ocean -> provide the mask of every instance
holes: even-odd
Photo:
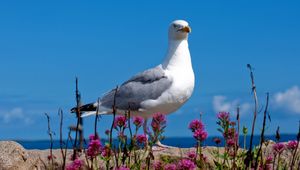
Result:
[[[187,148],[195,146],[195,140],[191,137],[167,137],[161,142],[164,144],[170,146],[185,148]],[[36,140],[32,141],[28,140],[14,140],[17,142],[21,144],[24,148],[29,149],[49,149],[50,147],[50,141],[48,140]],[[281,135],[281,137],[280,141],[283,142],[291,140],[296,140],[296,135],[288,134],[283,134],[285,135]],[[204,146],[216,146],[216,145],[213,141],[214,137],[208,137],[206,141],[204,142]],[[61,147],[58,140],[54,140],[53,143],[53,149],[57,149]],[[254,136],[254,140],[253,141],[254,145],[258,145],[260,141],[260,136]],[[240,147],[243,147],[244,143],[244,137],[240,135],[239,144],[240,142]],[[275,141],[275,136],[265,136],[266,140],[271,140]],[[250,136],[247,136],[247,148],[249,145]],[[102,140],[102,144],[103,143],[107,142],[104,140]],[[224,146],[224,143],[221,143],[220,146]],[[67,147],[72,148],[71,144]]]

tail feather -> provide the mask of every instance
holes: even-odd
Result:
[[[91,115],[96,114],[98,105],[97,103],[89,103],[91,104],[87,104],[79,107],[80,112],[82,112],[84,113],[80,116],[82,117],[86,117]],[[99,115],[108,114],[109,111],[108,110],[103,108],[100,106],[98,113]],[[75,107],[71,109],[72,114],[73,113],[76,113],[77,107]]]
[[[87,111],[89,112],[85,112],[80,116],[82,117],[86,117],[96,114],[96,111]],[[107,114],[107,112],[98,112],[98,116],[99,115]]]
[[[80,112],[87,112],[96,111],[97,107],[98,106],[94,104],[96,103],[89,103],[91,104],[87,104],[79,107]],[[73,107],[71,110],[72,113],[75,113],[77,109],[77,107]]]

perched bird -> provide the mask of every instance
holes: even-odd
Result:
[[[125,82],[119,87],[110,91],[97,101],[93,103],[87,104],[80,107],[80,111],[85,112],[82,116],[88,116],[96,113],[97,108],[98,106],[98,114],[111,114],[113,105],[115,99],[115,105],[117,114],[123,114],[128,111],[130,106],[131,116],[140,116],[145,118],[144,125],[144,131],[147,132],[147,119],[153,116],[153,114],[159,112],[163,114],[168,114],[174,112],[182,106],[191,96],[194,88],[194,76],[188,44],[188,36],[191,31],[191,29],[187,22],[183,20],[175,20],[170,24],[168,32],[168,49],[164,61],[156,67],[146,70],[134,76]],[[74,108],[70,111],[75,112],[76,108]],[[157,145],[161,145],[159,141]]]

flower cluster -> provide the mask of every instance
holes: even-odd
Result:
[[[177,168],[179,170],[194,170],[196,167],[195,163],[192,161],[188,159],[183,159],[179,161]]]
[[[144,119],[142,117],[138,116],[137,116],[133,118],[133,123],[137,128],[141,127],[144,121]]]
[[[197,120],[193,120],[189,125],[189,129],[193,132],[194,132],[199,129],[203,129],[204,127],[203,123],[200,121],[196,119]]]
[[[162,170],[163,168],[163,166],[161,162],[159,161],[157,161],[153,163],[153,166],[154,170]]]
[[[207,136],[208,136],[207,132],[203,129],[198,129],[194,132],[193,136],[195,139],[202,142],[202,141],[206,140]]]
[[[188,158],[193,160],[196,159],[197,155],[195,151],[191,151],[187,153]]]
[[[219,114],[217,116],[218,120],[217,123],[220,127],[219,131],[221,132],[225,140],[227,148],[228,147],[233,147],[237,146],[237,142],[238,136],[234,127],[236,123],[232,121],[230,121],[230,114],[227,112],[219,112]],[[216,142],[220,143],[220,141],[215,142],[218,143]]]
[[[98,137],[94,136],[95,135],[90,135],[89,140],[90,138],[90,141],[88,145],[87,154],[88,157],[93,158],[100,154],[101,148],[101,143]]]
[[[164,170],[176,170],[176,165],[171,163],[168,163],[170,164],[167,164],[164,166]]]
[[[122,128],[126,128],[127,126],[127,121],[126,123],[127,119],[126,116],[118,116],[115,118],[114,127],[115,128],[119,127],[121,129]]]
[[[219,112],[219,114],[217,116],[218,119],[224,121],[229,121],[229,113],[227,112]]]
[[[121,166],[115,169],[116,170],[130,170],[130,168],[128,168],[125,166]]]
[[[218,145],[221,143],[221,139],[217,137],[216,136],[213,140],[217,146]]]
[[[147,141],[147,136],[144,134],[140,134],[142,135],[137,135],[136,137],[137,143],[141,145],[145,145]]]
[[[76,159],[71,163],[68,165],[67,165],[66,169],[69,170],[79,170],[83,165],[83,161],[77,158],[78,159]]]
[[[286,144],[286,148],[290,150],[293,150],[297,148],[298,142],[295,140],[291,141],[290,141]]]
[[[161,132],[166,126],[166,119],[165,115],[164,115],[160,113],[155,113],[157,114],[154,114],[151,124],[151,126],[154,132]]]
[[[201,121],[197,120],[193,120],[189,125],[189,129],[193,132],[193,137],[198,141],[202,142],[202,141],[206,140],[206,139],[208,135],[206,131],[205,130],[204,125]]]
[[[112,155],[112,151],[109,145],[105,145],[105,146],[101,148],[101,156],[105,159],[107,159],[111,157]]]
[[[275,154],[281,154],[285,149],[285,145],[282,143],[277,143],[273,145],[273,150]]]

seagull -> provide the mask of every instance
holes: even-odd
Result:
[[[175,20],[170,25],[168,31],[168,49],[164,61],[157,66],[144,71],[135,75],[115,89],[113,89],[101,97],[98,101],[84,105],[79,108],[81,112],[84,112],[83,117],[95,114],[113,114],[113,104],[116,108],[116,114],[125,114],[130,109],[130,114],[133,116],[139,116],[144,118],[144,131],[147,135],[147,119],[151,118],[156,113],[161,113],[166,115],[176,111],[190,98],[193,92],[195,80],[188,44],[188,36],[191,31],[189,24],[183,20]],[[157,145],[164,147],[158,140]],[[70,111],[75,112],[77,108],[74,108]]]

